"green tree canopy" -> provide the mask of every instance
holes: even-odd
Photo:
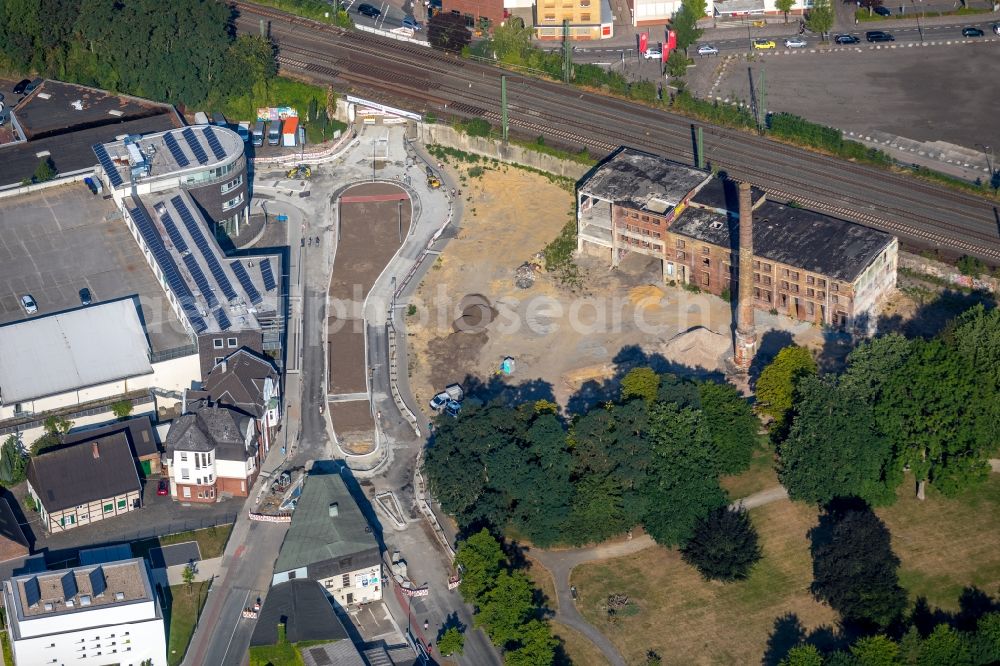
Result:
[[[760,423],[747,402],[730,383],[703,382],[699,386],[699,394],[702,411],[702,425],[714,449],[713,458],[718,462],[716,471],[721,474],[735,474],[743,471],[749,467],[754,450],[758,444],[757,432],[760,427]]]
[[[802,377],[817,374],[817,365],[809,350],[792,344],[780,350],[776,356],[762,371],[757,381],[755,390],[758,408],[765,414],[773,418],[777,427],[781,427],[792,409],[797,383]]]
[[[788,14],[791,10],[795,4],[795,0],[775,0],[775,8],[783,13],[785,22],[786,24],[788,21]]]
[[[464,649],[465,635],[458,627],[448,627],[441,635],[438,639],[437,644],[440,654],[445,656],[462,655]]]
[[[518,570],[512,573],[502,571],[496,578],[492,587],[484,593],[477,603],[478,610],[474,618],[476,625],[482,627],[495,645],[503,647],[521,640],[524,636],[527,623],[537,612],[533,599],[534,591],[530,582],[526,575]]]
[[[900,559],[892,552],[889,530],[869,508],[829,509],[818,526],[811,531],[813,566],[812,592],[816,598],[829,604],[846,622],[863,627],[883,628],[889,626],[900,617],[907,604],[907,593],[899,585],[897,571]]]
[[[660,384],[660,376],[650,367],[637,367],[627,373],[621,381],[621,396],[624,401],[633,398],[640,398],[651,404],[656,399]]]
[[[859,666],[896,666],[900,663],[899,658],[900,650],[898,644],[890,638],[882,634],[859,638],[851,648],[850,652],[855,658]]]
[[[794,419],[787,438],[779,445],[779,477],[792,499],[822,504],[839,497],[858,496],[872,504],[887,504],[895,500],[895,490],[902,478],[901,471],[896,462],[891,441],[877,429],[870,404],[842,386],[836,379],[805,376],[798,383],[798,398]]]
[[[455,555],[455,564],[463,569],[459,590],[466,601],[472,603],[490,589],[506,564],[506,558],[499,543],[487,530],[483,529],[460,543]]]
[[[692,537],[684,545],[681,552],[684,560],[697,568],[704,578],[729,582],[747,579],[752,568],[762,557],[757,533],[746,511],[723,507],[713,511],[706,517],[698,521]]]
[[[25,479],[28,460],[20,441],[16,435],[12,434],[6,438],[0,450],[0,480],[6,487],[19,483]]]
[[[814,0],[812,6],[808,11],[806,22],[807,27],[813,32],[818,34],[824,38],[834,25],[834,12],[829,0]]]
[[[780,666],[823,666],[823,658],[820,652],[815,646],[807,644],[793,647],[789,651],[786,657],[780,661]]]

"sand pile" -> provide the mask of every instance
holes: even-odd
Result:
[[[668,360],[678,364],[710,371],[724,371],[724,358],[731,353],[731,341],[728,335],[723,335],[703,327],[697,326],[677,335],[667,342],[663,347],[662,353]]]

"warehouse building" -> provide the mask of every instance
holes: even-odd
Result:
[[[642,151],[621,147],[578,184],[578,251],[608,258],[613,267],[630,252],[660,259],[663,280],[691,284],[716,295],[727,295],[735,292],[736,233],[739,216],[735,183]],[[754,307],[781,313],[797,319],[869,333],[883,299],[895,289],[898,241],[890,234],[814,212],[767,201],[762,191],[752,190]]]

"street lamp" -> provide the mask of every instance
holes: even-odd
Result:
[[[920,15],[922,12],[922,6],[920,11],[916,11],[915,0],[910,0],[916,14],[917,23],[918,31],[921,43],[925,42],[924,41],[924,37],[922,32],[922,28],[920,20]]]
[[[984,144],[977,143],[976,146],[982,148],[987,161],[987,165],[990,173],[991,179],[995,172],[993,162],[993,152],[992,147]]]

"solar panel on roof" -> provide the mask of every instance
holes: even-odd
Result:
[[[171,198],[171,203],[179,213],[189,233],[194,240],[219,287],[227,300],[232,301],[238,298],[238,294],[228,278],[205,236],[201,227],[182,198],[178,195]]]
[[[187,244],[169,213],[165,213],[161,216],[161,220],[175,248],[181,253],[187,252],[188,248]]]
[[[65,599],[73,599],[78,593],[78,587],[74,571],[69,571],[63,575],[60,580],[64,596],[62,597]]]
[[[252,304],[257,304],[263,300],[261,295],[256,288],[241,261],[231,261],[230,266],[246,293]]]
[[[215,319],[218,323],[220,330],[224,331],[229,329],[231,327],[231,323],[224,311],[220,308],[214,312]]]
[[[180,167],[186,167],[190,165],[190,161],[186,155],[183,152],[178,142],[172,133],[168,133],[164,135],[164,142],[173,157]]]
[[[37,606],[41,598],[39,582],[37,576],[33,576],[24,582],[24,590],[27,603],[29,607]]]
[[[89,573],[89,577],[92,593],[96,597],[103,595],[107,588],[106,580],[102,566],[98,566]]]
[[[101,165],[113,187],[119,187],[123,184],[123,180],[103,144],[94,144],[93,149]]]
[[[194,279],[199,290],[205,298],[209,309],[216,307],[219,304],[217,298],[203,271],[197,262],[193,254],[188,254],[183,257],[186,266]]]
[[[182,135],[192,151],[198,163],[202,165],[207,164],[208,160],[207,154],[191,128],[186,128],[182,131]]]
[[[221,160],[225,158],[226,154],[214,130],[211,126],[205,126],[203,131],[209,146],[217,160]]]
[[[197,310],[192,317],[190,310],[194,299],[190,288],[180,275],[178,268],[172,257],[166,250],[161,238],[144,208],[140,206],[129,210],[130,215],[164,275],[164,280],[188,313],[193,326]],[[204,322],[201,323],[204,331]]]
[[[276,288],[276,283],[269,259],[263,259],[260,263],[260,268],[263,280],[264,287],[266,291],[270,291]]]

